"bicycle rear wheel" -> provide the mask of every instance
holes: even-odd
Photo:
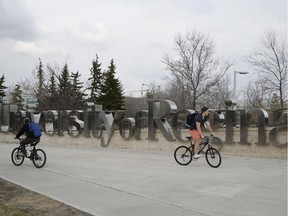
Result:
[[[217,149],[210,147],[212,148],[208,148],[205,154],[206,160],[209,165],[214,168],[218,168],[220,166],[221,162],[221,156]]]
[[[11,159],[14,165],[16,166],[20,166],[24,161],[24,157],[21,156],[21,152],[22,153],[20,148],[18,147],[14,149],[11,154]]]
[[[174,157],[177,163],[181,165],[188,165],[192,160],[192,153],[190,149],[188,147],[184,146],[179,146],[174,152]]]
[[[35,167],[40,168],[41,168],[45,165],[46,161],[46,156],[45,152],[41,149],[38,149],[34,152],[32,160]]]

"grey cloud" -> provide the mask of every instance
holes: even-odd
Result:
[[[13,1],[5,0],[0,0],[0,39],[9,39],[21,41],[30,41],[38,37],[38,31],[37,26],[35,21],[32,17],[26,10],[24,5],[19,1],[17,0]]]

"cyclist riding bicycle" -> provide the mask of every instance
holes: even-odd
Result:
[[[27,157],[27,153],[26,150],[25,145],[35,142],[39,143],[40,142],[40,138],[38,138],[34,137],[33,133],[31,133],[29,127],[30,119],[26,117],[26,118],[23,119],[23,125],[22,127],[17,134],[15,138],[15,139],[19,139],[19,137],[25,133],[27,137],[20,142],[21,145],[22,157]]]
[[[197,115],[194,119],[193,123],[190,125],[189,132],[195,142],[195,148],[194,146],[195,153],[194,158],[196,159],[201,157],[196,153],[199,151],[200,147],[201,140],[204,136],[202,133],[201,127],[205,124],[205,125],[207,128],[211,133],[211,135],[213,135],[213,131],[211,127],[207,117],[209,114],[209,109],[208,107],[204,107],[201,109],[201,113]]]

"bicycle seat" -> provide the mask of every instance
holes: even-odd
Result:
[[[185,137],[189,140],[191,140],[193,138],[190,136]]]

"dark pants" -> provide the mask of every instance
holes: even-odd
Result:
[[[25,156],[27,154],[26,150],[25,145],[35,142],[39,143],[40,139],[41,138],[26,138],[20,142],[21,146],[21,150],[23,154],[24,152]]]

